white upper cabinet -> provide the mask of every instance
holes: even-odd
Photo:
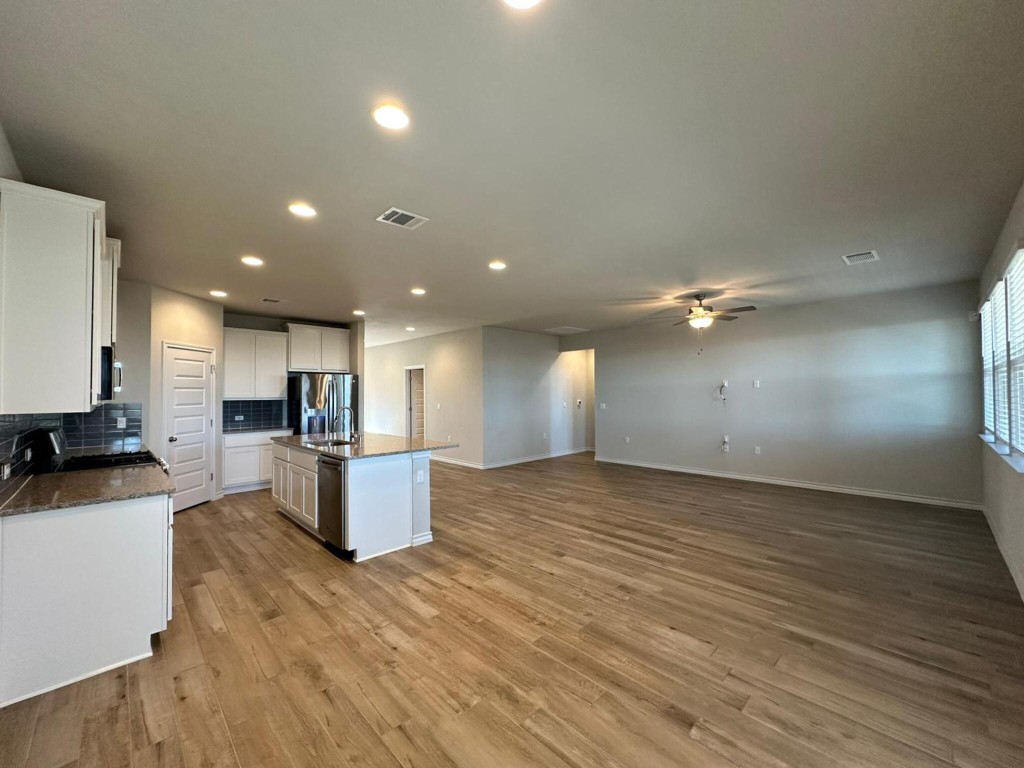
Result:
[[[225,399],[246,399],[267,398],[282,399],[287,396],[287,364],[288,334],[232,328],[225,328],[223,377]]]
[[[116,343],[117,335],[117,286],[118,276],[121,260],[121,241],[113,238],[106,238],[101,264],[102,295],[101,300],[101,324],[100,337],[102,346],[111,346]]]
[[[0,414],[72,412],[89,412],[100,400],[100,350],[103,340],[103,257],[105,241],[105,203],[8,180],[0,180],[0,339]]]
[[[288,369],[292,371],[327,372],[349,372],[349,330],[292,323],[288,325]]]
[[[288,335],[284,333],[257,332],[255,339],[255,398],[287,398],[287,367]]]
[[[224,352],[223,375],[224,398],[253,398],[255,389],[255,333],[249,330],[224,328]]]

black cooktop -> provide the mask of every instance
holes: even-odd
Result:
[[[61,463],[57,471],[61,472],[103,468],[111,468],[157,464],[158,462],[154,455],[149,451],[142,452],[109,454],[84,455],[68,457]]]

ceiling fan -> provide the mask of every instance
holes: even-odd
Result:
[[[712,306],[704,306],[703,302],[706,297],[705,293],[698,293],[691,296],[679,296],[674,299],[679,303],[690,298],[697,300],[697,305],[689,308],[686,318],[672,324],[676,326],[686,323],[699,330],[710,327],[715,320],[732,321],[738,319],[734,314],[743,312],[756,311],[756,306],[745,306],[716,311]]]

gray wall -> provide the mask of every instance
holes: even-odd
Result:
[[[22,181],[22,176],[2,127],[0,125],[0,178],[13,179],[11,180]]]
[[[449,434],[461,447],[441,452],[438,458],[451,458],[479,466],[483,464],[483,362],[482,329],[476,328],[364,349],[364,374],[361,380],[364,404],[364,422],[366,431],[404,435],[406,430],[405,393],[405,366],[425,365],[426,437],[432,440],[446,440]]]
[[[894,293],[759,311],[732,323],[718,323],[700,339],[690,327],[646,326],[563,338],[563,348],[595,348],[596,399],[608,407],[596,411],[596,454],[601,459],[919,497],[977,505],[981,498],[980,443],[976,436],[980,421],[980,360],[978,324],[967,319],[977,303],[977,282],[968,282]],[[730,382],[726,403],[714,397],[723,378]],[[730,435],[731,453],[719,450],[724,434]]]
[[[587,400],[588,356],[586,352],[561,354],[556,336],[486,326],[483,330],[484,443],[484,464],[489,467],[528,459],[568,453],[586,448],[586,408],[577,409],[573,403],[578,399]]]
[[[1024,598],[1024,475],[1001,456],[997,455],[991,448],[983,446],[984,500],[985,513],[1003,555],[1021,593]],[[1022,187],[983,274],[980,295],[974,298],[979,302],[987,298],[996,281],[1001,277],[1016,251],[1024,245],[1024,187]]]

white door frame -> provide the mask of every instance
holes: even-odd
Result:
[[[220,442],[221,425],[217,418],[217,360],[215,347],[161,340],[160,373],[161,440],[162,444],[160,456],[165,455],[168,430],[166,401],[164,361],[167,349],[175,348],[198,352],[209,352],[211,356],[211,367],[210,382],[211,392],[209,417],[213,425],[210,431],[210,442],[208,455],[212,458],[210,470],[213,475],[211,501],[221,497],[222,493],[219,489],[218,446]]]
[[[423,404],[424,438],[426,440],[427,424],[427,396],[426,377],[425,373],[426,367],[424,363],[404,367],[404,371],[405,407],[405,435],[410,437],[412,430],[412,403],[411,380],[410,371],[417,370],[423,371]]]

